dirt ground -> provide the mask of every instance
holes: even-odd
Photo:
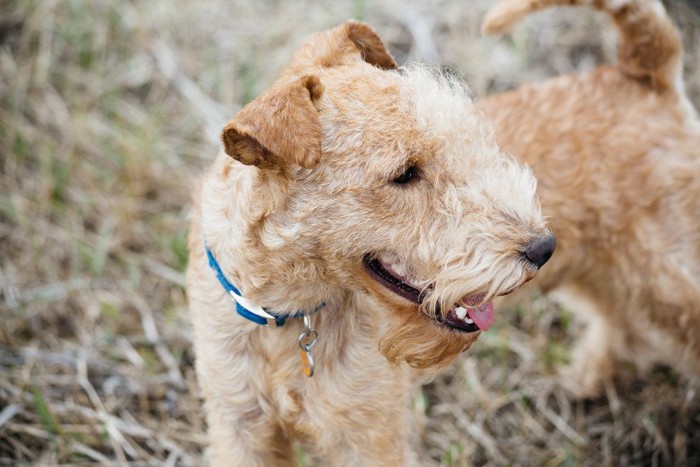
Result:
[[[615,58],[615,34],[606,19],[584,10],[552,10],[533,17],[506,38],[481,38],[478,27],[492,0],[334,1],[153,0],[0,0],[0,465],[202,465],[205,429],[195,381],[183,276],[187,261],[186,232],[193,177],[214,158],[219,129],[241,106],[265,89],[305,35],[355,17],[369,22],[387,42],[398,61],[429,61],[462,75],[478,97],[563,73],[584,71]],[[640,376],[631,368],[598,400],[576,401],[560,387],[556,371],[568,362],[572,340],[584,324],[538,295],[498,314],[495,326],[445,374],[437,378],[414,398],[414,409],[424,429],[419,449],[425,465],[547,465],[700,465],[700,404],[695,387],[665,367]],[[687,86],[696,105],[700,104],[700,17],[681,1],[668,4],[685,37]],[[298,449],[300,466],[306,464],[302,448]]]

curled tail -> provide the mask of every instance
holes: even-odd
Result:
[[[481,30],[486,34],[497,34],[507,32],[523,18],[533,12],[554,6],[588,6],[606,12],[613,20],[620,34],[620,40],[618,48],[618,68],[626,75],[633,79],[647,83],[660,92],[669,91],[677,93],[681,97],[685,97],[682,75],[682,43],[678,31],[667,15],[662,3],[658,0],[502,0],[488,13]]]

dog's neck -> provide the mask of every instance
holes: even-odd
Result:
[[[268,180],[273,176],[253,167],[244,166],[221,154],[207,176],[208,180],[203,187],[203,199],[210,200],[201,207],[201,222],[202,234],[227,279],[239,289],[242,296],[266,309],[274,310],[281,315],[295,314],[300,310],[313,310],[322,302],[332,299],[333,282],[326,277],[322,267],[309,258],[309,253],[284,237],[290,234],[284,231],[284,219],[275,219],[280,205],[284,203],[286,194],[284,184]],[[304,287],[299,287],[299,277],[304,277]],[[228,197],[222,198],[220,193],[229,193]]]
[[[304,318],[308,320],[310,316],[321,310],[325,305],[325,303],[321,303],[311,310],[303,310],[290,314],[280,314],[270,310],[266,310],[243,296],[239,289],[229,281],[215,257],[204,241],[204,247],[209,265],[223,289],[230,295],[235,305],[236,312],[242,317],[260,325],[268,325],[278,327],[283,326],[287,319]]]

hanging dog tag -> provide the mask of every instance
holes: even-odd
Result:
[[[317,331],[311,327],[311,319],[309,313],[304,313],[304,329],[298,338],[298,344],[301,351],[301,364],[304,375],[308,377],[312,377],[314,373],[314,361],[311,352],[311,348],[316,342],[318,335]]]
[[[311,352],[303,349],[301,351],[301,362],[304,375],[308,377],[312,377],[314,373],[314,363],[313,358]]]

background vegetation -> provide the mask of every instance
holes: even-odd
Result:
[[[587,70],[614,57],[614,31],[604,19],[584,10],[560,10],[535,16],[506,39],[480,38],[479,25],[492,0],[334,1],[150,0],[0,0],[0,465],[59,464],[201,465],[205,430],[192,366],[191,335],[183,289],[189,195],[194,176],[215,156],[218,130],[241,106],[266,88],[304,36],[352,17],[368,21],[388,43],[397,60],[431,61],[462,73],[477,97],[556,74]],[[436,379],[416,397],[414,408],[424,428],[419,448],[426,464],[459,465],[694,465],[700,464],[700,405],[693,386],[663,367],[640,379],[631,370],[596,401],[574,401],[557,383],[557,368],[567,363],[571,341],[581,324],[539,296],[529,301],[498,314],[497,323],[448,373]],[[675,1],[670,10],[683,30],[687,51],[687,82],[695,103],[700,103],[700,21],[692,10]]]

